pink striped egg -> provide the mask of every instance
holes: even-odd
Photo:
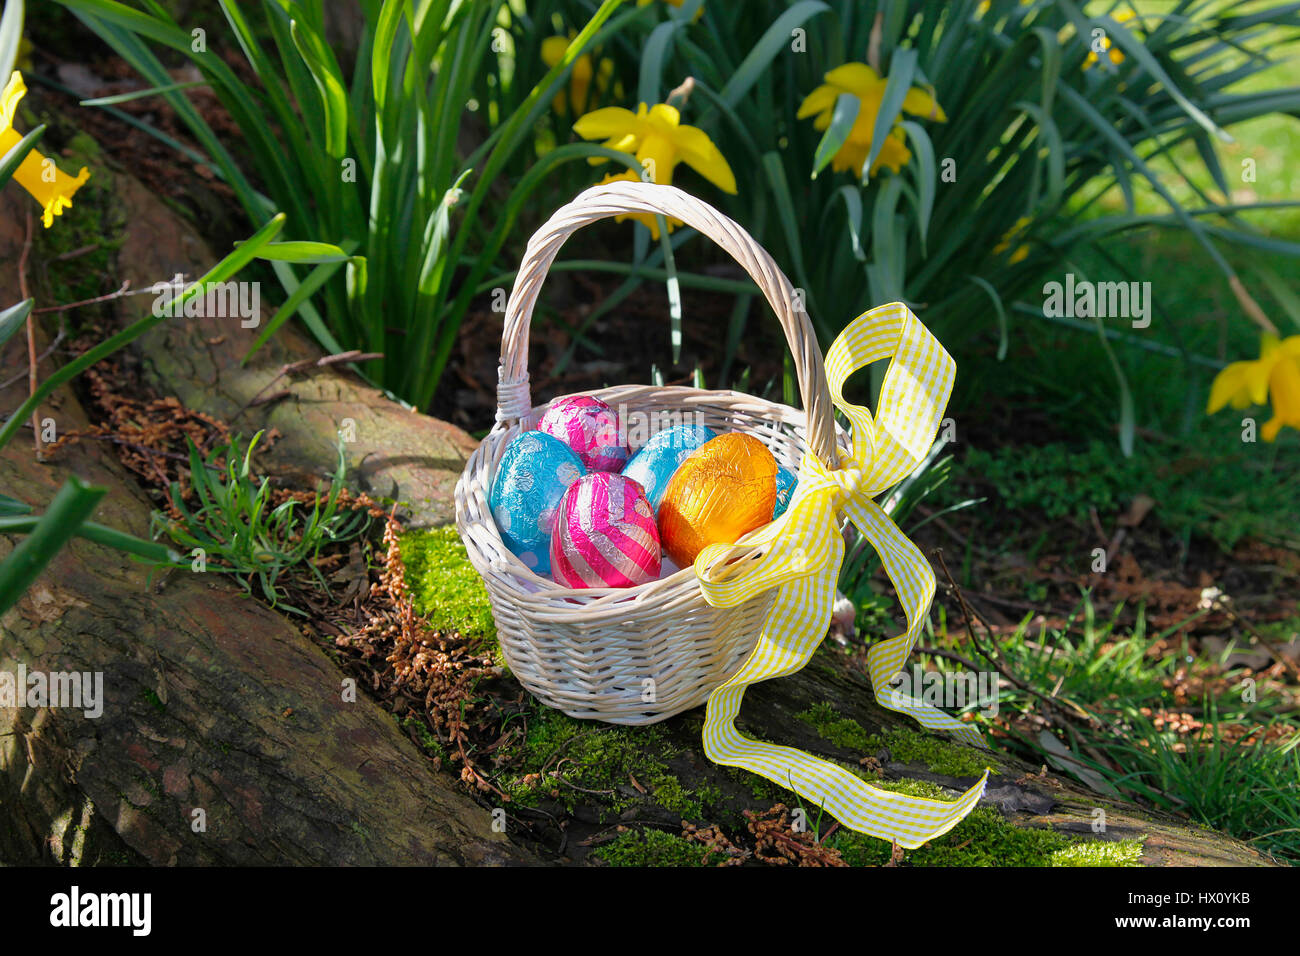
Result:
[[[557,583],[574,588],[601,587],[630,587],[658,578],[661,566],[661,546],[652,508],[641,485],[623,475],[607,472],[592,472],[573,483],[565,493],[557,510],[551,542],[551,571]]]
[[[536,424],[538,430],[558,438],[576,452],[588,470],[619,472],[628,459],[628,452],[620,432],[618,413],[605,402],[591,396],[577,395],[557,399],[551,402]]]

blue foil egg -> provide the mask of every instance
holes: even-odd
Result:
[[[629,461],[621,473],[641,484],[652,507],[657,511],[672,476],[682,462],[701,446],[718,435],[714,430],[704,425],[682,424],[657,432]]]
[[[522,433],[510,441],[500,461],[489,496],[489,505],[504,543],[531,570],[542,575],[550,573],[550,550],[552,531],[559,504],[567,488],[587,471],[577,454],[556,437],[534,430]]]
[[[779,465],[776,475],[776,497],[774,509],[773,520],[777,519],[787,510],[797,485],[797,477],[791,470]]]

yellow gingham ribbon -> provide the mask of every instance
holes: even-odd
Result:
[[[866,660],[878,704],[911,716],[927,728],[951,730],[960,738],[983,747],[979,731],[930,705],[888,687],[915,645],[935,592],[934,572],[920,551],[872,499],[914,471],[930,449],[952,389],[956,366],[949,354],[906,306],[896,302],[873,309],[850,323],[826,354],[825,366],[833,401],[852,423],[852,458],[832,472],[811,452],[803,457],[794,498],[783,517],[729,545],[711,545],[701,552],[694,565],[705,598],[712,606],[733,607],[771,588],[779,589],[755,650],[739,671],[709,696],[703,735],[704,753],[716,763],[744,768],[792,790],[830,813],[845,826],[913,849],[948,831],[974,808],[983,792],[989,772],[952,804],[874,788],[843,768],[790,747],[761,742],[740,735],[734,724],[746,688],[753,683],[792,674],[806,665],[827,632],[845,547],[836,516],[844,511],[879,554],[907,616],[907,632],[871,646]],[[841,388],[852,373],[885,357],[890,359],[875,418],[868,409],[846,402]],[[739,549],[752,556],[729,563]]]

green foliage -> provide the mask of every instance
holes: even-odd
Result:
[[[1112,446],[1095,439],[1082,446],[1060,443],[1006,446],[993,450],[972,448],[960,459],[951,482],[937,495],[939,503],[964,503],[973,493],[987,496],[988,504],[977,513],[987,513],[989,522],[1017,521],[1024,513],[1038,513],[1051,521],[1067,517],[1084,522],[1094,507],[1103,521],[1125,511],[1134,497],[1143,493],[1155,499],[1155,518],[1175,533],[1200,532],[1229,552],[1247,534],[1279,545],[1300,545],[1300,502],[1296,472],[1249,446],[1212,448],[1205,441],[1170,455],[1164,447],[1142,446],[1131,459],[1121,456]]]
[[[1256,213],[1270,214],[1277,204],[1231,204],[1222,155],[1231,127],[1300,107],[1300,87],[1280,87],[1274,66],[1297,37],[1300,14],[1290,4],[1264,5],[1241,16],[1234,2],[1179,0],[1126,21],[1128,2],[995,2],[920,0],[865,6],[852,0],[760,0],[743,4],[705,3],[699,23],[663,21],[671,40],[655,49],[658,61],[642,73],[641,99],[658,98],[688,75],[696,80],[686,119],[713,137],[738,174],[739,194],[720,201],[786,268],[805,297],[824,344],[865,307],[896,299],[924,304],[924,318],[953,350],[972,335],[997,335],[1000,355],[1009,349],[1011,304],[1046,269],[1059,269],[1074,254],[1134,229],[1174,229],[1196,239],[1202,256],[1226,279],[1236,274],[1219,247],[1227,242],[1295,257],[1300,246],[1258,234]],[[933,92],[948,122],[919,117],[904,126],[912,158],[896,175],[882,170],[870,178],[821,170],[857,110],[855,97],[840,97],[845,114],[825,134],[795,113],[826,72],[842,63],[868,60],[876,11],[881,12],[878,68],[890,80],[874,128],[873,149],[899,117],[902,94],[910,85]],[[1087,62],[1095,30],[1101,30],[1122,62]],[[1128,393],[1120,408],[1125,448],[1133,442],[1133,399]],[[1030,302],[1024,309],[1042,319],[1042,309]]]
[[[1212,731],[1194,740],[1157,727],[1140,712],[1127,715],[1133,731],[1127,739],[1108,741],[1106,756],[1121,768],[1121,775],[1084,756],[1079,759],[1089,767],[1103,773],[1132,794],[1162,809],[1187,815],[1194,820],[1243,838],[1260,850],[1291,861],[1300,860],[1300,808],[1294,799],[1300,784],[1300,728],[1294,720],[1266,717],[1242,739],[1225,739],[1219,724],[1218,704],[1208,699],[1202,707]],[[1273,739],[1270,731],[1282,728],[1289,738]]]
[[[275,506],[269,477],[258,481],[252,473],[252,453],[262,433],[257,433],[241,454],[238,436],[227,445],[214,448],[204,460],[193,443],[189,443],[190,483],[198,506],[192,512],[185,502],[181,485],[173,482],[170,491],[171,503],[181,516],[178,521],[156,511],[153,517],[153,536],[166,533],[179,548],[192,554],[201,548],[206,569],[235,575],[249,592],[256,578],[266,599],[275,607],[282,596],[275,583],[287,571],[302,566],[314,575],[322,589],[328,590],[328,583],[314,563],[324,545],[346,541],[363,533],[370,520],[365,512],[339,509],[338,502],[346,472],[342,440],[338,446],[338,462],[331,486],[323,502],[318,495],[307,513],[299,501],[289,499]],[[215,479],[208,470],[215,469],[221,477]],[[303,613],[284,604],[286,610]]]
[[[937,736],[899,729],[872,738],[871,744],[877,751],[882,747],[888,749],[893,760],[910,764],[921,763],[933,772],[954,777],[979,777],[989,766],[997,771],[997,764],[987,753],[944,740]]]
[[[912,472],[879,498],[881,508],[910,535],[934,519],[979,503],[976,499],[952,500],[952,495],[944,495],[942,504],[929,516],[917,522],[907,521],[921,502],[938,500],[940,491],[948,481],[953,470],[953,456],[942,454],[949,442],[942,437],[934,442],[928,454]],[[855,605],[867,611],[856,624],[860,629],[866,630],[883,623],[884,609],[879,605],[870,578],[880,566],[879,557],[866,539],[859,534],[854,545],[848,550],[840,570],[838,587]]]
[[[711,853],[701,845],[662,830],[643,829],[627,831],[595,851],[593,855],[609,866],[622,867],[698,867],[707,866]]]
[[[0,563],[0,612],[13,604],[71,536],[80,535],[156,563],[174,556],[170,551],[87,521],[105,491],[74,477],[67,481],[41,519],[27,519],[31,507],[8,496],[0,496],[0,515],[10,521],[8,532],[30,535]],[[51,394],[89,367],[121,349],[165,319],[166,315],[146,316],[68,362],[38,386],[0,428],[0,449],[4,448]],[[253,260],[280,230],[284,218],[275,217],[231,254],[227,255],[197,282],[183,291],[177,303],[182,304],[202,290],[205,284],[224,282]],[[13,335],[20,324],[13,318],[30,310],[30,299],[0,313],[0,334]],[[0,34],[8,34],[12,28],[7,12],[0,24]],[[8,43],[6,36],[0,36],[0,47]]]
[[[549,70],[538,59],[535,34],[551,19],[554,3],[531,4],[522,15],[506,0],[466,3],[363,0],[364,30],[353,64],[342,63],[326,40],[323,7],[319,0],[268,0],[252,5],[219,0],[231,34],[195,45],[191,31],[154,3],[146,13],[110,0],[59,0],[125,59],[178,114],[254,224],[278,212],[288,216],[295,240],[328,240],[342,251],[333,257],[286,255],[273,263],[287,300],[261,331],[258,346],[295,312],[330,353],[352,348],[381,353],[386,357],[366,369],[388,388],[421,407],[431,399],[465,313],[520,213],[551,167],[600,154],[635,161],[592,145],[553,150],[531,167],[521,168],[538,122],[567,78],[570,66],[586,47],[644,13],[633,10],[608,23],[620,0],[608,0],[590,17],[561,62]],[[240,152],[257,184],[165,71],[153,45],[187,56],[220,99],[245,137]],[[219,44],[241,50],[247,70],[236,73],[215,51]],[[466,157],[460,143],[473,142]]]
[[[1293,715],[1280,713],[1290,702],[1262,681],[1252,700],[1235,688],[1199,703],[1176,700],[1169,686],[1175,670],[1185,670],[1185,681],[1213,680],[1233,648],[1228,646],[1218,659],[1191,655],[1186,646],[1158,658],[1148,654],[1152,644],[1165,644],[1180,625],[1160,634],[1149,634],[1142,613],[1128,634],[1118,630],[1119,610],[1108,620],[1098,620],[1088,599],[1062,628],[1030,627],[1028,615],[1015,632],[1000,641],[998,651],[1006,666],[1031,688],[1053,688],[1057,699],[1105,716],[1106,724],[1092,728],[1074,722],[1065,729],[1065,742],[1075,760],[1121,792],[1168,811],[1182,813],[1252,843],[1259,849],[1290,860],[1300,859],[1300,808],[1291,796],[1300,785],[1300,724]],[[1167,727],[1158,729],[1149,714],[1164,707],[1196,715],[1210,730],[1202,736],[1179,735]],[[1057,756],[1036,740],[1016,733],[990,742],[1036,762],[1055,762]],[[1040,702],[1026,691],[1004,686],[998,703],[1001,715],[1040,713]],[[1241,739],[1225,738],[1226,725],[1237,725],[1251,732]],[[1109,763],[1097,761],[1089,753],[1103,753]],[[935,666],[951,666],[936,658]]]

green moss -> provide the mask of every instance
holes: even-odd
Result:
[[[413,730],[417,741],[422,749],[429,755],[445,760],[447,756],[446,750],[438,739],[433,734],[424,720],[414,716],[409,716],[399,721],[399,725],[405,730]]]
[[[1076,841],[1065,834],[1048,829],[1018,826],[1010,822],[994,807],[978,807],[948,833],[919,848],[904,852],[903,865],[923,867],[1020,867],[1137,866],[1144,842],[1140,839],[1112,842],[1092,840]],[[846,861],[855,866],[880,866],[889,860],[891,848],[885,841],[851,831],[839,830],[827,841],[827,845],[839,851]],[[936,796],[931,792],[917,791],[916,796]],[[901,789],[893,786],[876,784],[892,790]],[[941,793],[941,799],[951,799]]]
[[[654,781],[653,794],[655,802],[664,808],[685,818],[699,818],[702,814],[701,801],[693,796],[683,788],[679,780],[669,775],[658,775]]]
[[[1141,865],[1139,861],[1146,837],[1115,842],[1094,840],[1077,843],[1052,853],[1051,865],[1058,867],[1136,867]]]
[[[748,787],[754,799],[761,801],[765,800],[775,802],[787,799],[791,796],[790,792],[759,775],[737,767],[726,766],[722,768],[731,778]]]
[[[480,576],[469,562],[466,550],[453,525],[431,529],[405,532],[400,539],[400,551],[414,607],[435,629],[462,634],[496,649],[496,631],[486,589]]]
[[[83,167],[90,168],[91,176],[77,191],[71,208],[64,211],[49,230],[36,221],[33,239],[34,256],[44,264],[44,279],[48,293],[56,303],[79,301],[112,292],[118,282],[114,260],[124,237],[125,213],[117,199],[113,174],[105,165],[98,144],[87,134],[73,131],[58,115],[41,118],[53,124],[51,130],[68,136],[66,148],[55,151],[49,148],[49,135],[43,144],[47,153],[63,172],[74,175]],[[79,313],[71,312],[65,317],[75,332]],[[59,257],[83,249],[89,250],[63,260]]]
[[[813,726],[820,736],[836,746],[868,755],[873,755],[883,749],[888,749],[894,761],[905,763],[920,763],[935,773],[956,777],[980,776],[988,766],[997,767],[989,756],[977,750],[931,735],[903,729],[894,729],[881,734],[868,734],[857,721],[841,717],[828,703],[820,702],[795,716]]]
[[[140,697],[160,713],[165,713],[166,709],[165,705],[154,690],[145,688]]]
[[[865,752],[870,749],[874,738],[857,722],[851,719],[840,717],[830,705],[824,702],[819,702],[795,716],[813,726],[820,736],[837,746],[846,749]]]
[[[661,730],[653,727],[619,727],[577,720],[547,708],[529,718],[527,735],[518,751],[502,754],[510,770],[502,783],[512,799],[526,806],[552,795],[571,812],[580,803],[604,807],[609,817],[641,802],[652,802],[685,819],[700,820],[721,798],[721,791],[712,786],[694,794],[684,787],[665,762],[678,754]],[[646,793],[635,789],[633,779]],[[552,778],[554,772],[563,780]]]
[[[989,753],[946,740],[938,736],[901,729],[894,729],[877,738],[882,746],[888,749],[893,759],[903,763],[921,763],[935,773],[953,777],[974,777],[982,775],[985,769],[990,767],[996,772],[999,768]]]
[[[610,843],[599,848],[593,855],[609,866],[627,867],[652,866],[699,867],[708,865],[709,851],[700,845],[673,834],[657,830],[626,831]]]

